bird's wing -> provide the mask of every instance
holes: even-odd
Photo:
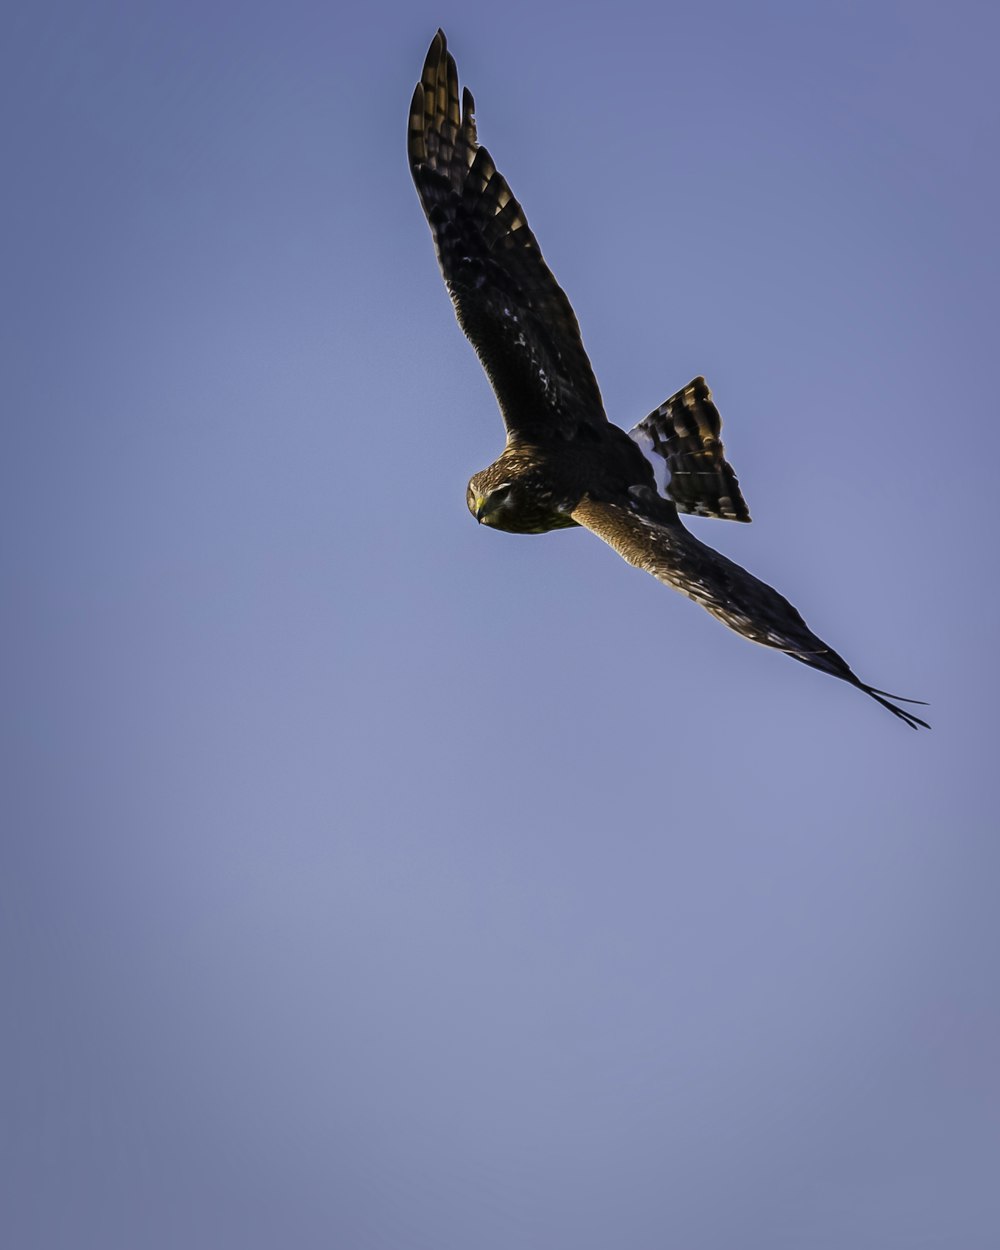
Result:
[[[584,428],[607,425],[599,389],[571,305],[545,263],[520,206],[485,148],[478,144],[472,94],[465,88],[460,108],[456,63],[447,50],[444,33],[439,31],[432,42],[410,107],[408,153],[412,175],[435,241],[440,266],[460,324],[476,350],[494,387],[510,438],[531,441],[556,435],[572,438]]]
[[[842,658],[811,631],[793,605],[772,588],[695,537],[680,524],[655,520],[627,502],[603,502],[585,498],[572,513],[573,519],[612,546],[625,560],[693,599],[731,629],[750,640],[780,650],[811,667],[841,679],[864,691],[912,727],[927,726],[925,721],[889,701],[893,697],[860,681]]]
[[[684,513],[748,522],[752,519],[734,471],[726,459],[721,437],[721,417],[712,399],[712,394],[703,377],[698,377],[672,396],[628,432],[654,467],[658,488]]]

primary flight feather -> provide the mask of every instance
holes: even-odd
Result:
[[[747,522],[751,517],[720,439],[721,419],[703,377],[696,378],[628,432],[609,422],[573,309],[546,264],[518,201],[477,136],[473,97],[467,88],[460,94],[456,65],[440,29],[431,43],[410,107],[407,153],[414,182],[433,235],[440,266],[460,324],[476,350],[496,393],[507,433],[506,447],[496,461],[469,481],[468,508],[480,522],[512,533],[539,533],[572,525],[588,528],[631,563],[692,598],[737,633],[856,686],[915,729],[928,723],[890,700],[912,702],[863,683],[840,656],[809,630],[798,611],[779,593],[692,535],[680,521],[679,512]]]

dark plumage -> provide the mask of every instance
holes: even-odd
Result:
[[[469,481],[467,501],[478,521],[514,533],[537,533],[572,525],[586,526],[628,560],[693,599],[737,633],[856,686],[915,729],[927,722],[890,701],[895,698],[860,681],[841,657],[810,631],[797,610],[779,593],[693,536],[680,522],[679,512],[743,521],[751,518],[720,439],[722,422],[703,377],[696,378],[627,433],[608,421],[573,309],[545,263],[520,206],[477,136],[473,98],[467,88],[459,98],[457,67],[440,30],[430,46],[410,109],[408,145],[409,166],[433,235],[440,266],[459,321],[476,350],[496,392],[508,437],[500,458]]]

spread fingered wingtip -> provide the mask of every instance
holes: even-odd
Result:
[[[907,698],[882,691],[862,684],[861,688],[875,700],[913,729],[923,728],[930,729],[930,724],[920,717],[904,708],[898,706],[892,700],[913,705],[928,706],[925,701]]]

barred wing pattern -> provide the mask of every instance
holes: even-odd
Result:
[[[408,135],[408,155],[412,175],[433,235],[440,265],[461,326],[476,350],[493,385],[511,440],[534,442],[554,435],[573,439],[583,427],[604,427],[607,422],[598,385],[582,342],[578,323],[568,299],[548,268],[522,210],[486,149],[478,144],[473,97],[465,88],[460,107],[457,68],[440,30],[431,44],[411,105]]]
[[[721,437],[722,421],[704,377],[699,376],[663,403],[628,432],[655,468],[658,488],[684,513],[747,522],[752,519],[740,489],[737,477],[726,459]]]
[[[888,700],[919,703],[886,693],[861,682],[842,658],[810,630],[794,606],[774,589],[698,539],[680,525],[661,523],[623,504],[585,499],[572,513],[573,519],[612,546],[625,560],[696,601],[729,628],[752,641],[782,651],[805,664],[859,688],[913,728],[930,726],[922,719]]]

